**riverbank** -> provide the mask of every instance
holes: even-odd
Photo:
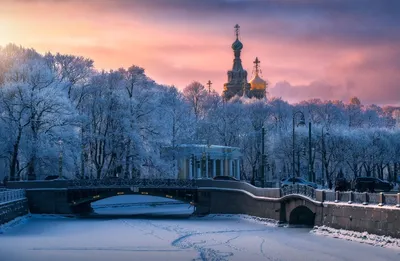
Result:
[[[318,227],[316,226],[309,232],[318,235],[350,241],[366,244],[374,246],[394,249],[400,251],[400,239],[389,237],[391,236],[384,236],[372,234],[365,232],[359,232],[341,229],[336,229],[324,226]]]

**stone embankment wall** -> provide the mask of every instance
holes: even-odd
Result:
[[[320,224],[316,223],[316,225],[322,225],[338,229],[343,229],[361,232],[367,232],[373,234],[391,236],[391,237],[400,238],[400,209],[392,206],[371,206],[355,205],[343,203],[333,203],[323,203],[324,206],[322,210],[322,221]]]
[[[20,216],[25,215],[29,213],[28,202],[26,198],[23,190],[2,190],[0,193],[0,225],[8,222]]]
[[[279,221],[281,221],[282,214],[280,213],[281,209],[281,204],[278,199],[274,201],[266,198],[256,198],[249,194],[231,190],[214,190],[212,191],[202,190],[198,192],[198,199],[196,210],[196,214],[202,215],[211,214],[246,214],[259,217],[273,219]]]
[[[280,189],[264,189],[255,187],[247,183],[243,182],[206,181],[202,181],[198,191],[198,200],[196,210],[196,214],[204,215],[207,214],[246,214],[259,217],[273,219],[281,222],[281,217],[286,216],[281,213],[282,209],[280,199],[281,194]]]
[[[68,202],[68,189],[48,189],[44,188],[40,190],[29,189],[25,191],[28,199],[30,212],[34,214],[73,214]]]
[[[336,192],[316,191],[315,196],[315,200],[308,199],[297,195],[290,195],[282,197],[280,189],[263,189],[251,187],[247,188],[252,185],[231,182],[228,187],[227,184],[219,184],[220,188],[213,186],[200,188],[198,194],[198,203],[196,211],[197,214],[244,214],[273,219],[282,222],[290,222],[290,214],[297,207],[304,206],[314,213],[314,224],[318,226],[326,226],[338,229],[343,229],[380,235],[385,235],[400,238],[400,194],[374,194],[346,192],[342,193]]]

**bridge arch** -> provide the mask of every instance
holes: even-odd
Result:
[[[289,224],[294,225],[304,225],[308,226],[313,227],[315,222],[315,213],[311,211],[308,207],[304,206],[298,206],[291,211],[289,215]]]
[[[314,226],[316,214],[320,203],[299,195],[292,195],[284,197],[282,204],[284,210],[282,214],[283,214],[282,220],[283,220],[290,224],[297,225],[305,225],[310,227]]]
[[[91,204],[97,201],[116,196],[127,195],[142,195],[158,197],[163,198],[167,198],[187,203],[191,203],[195,202],[196,193],[193,191],[180,190],[158,189],[141,189],[137,191],[134,191],[128,188],[121,189],[116,188],[114,189],[99,189],[69,190],[68,193],[68,202],[70,206],[73,213],[89,213],[93,212]]]

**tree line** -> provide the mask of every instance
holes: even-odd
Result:
[[[322,183],[332,182],[339,174],[351,178],[362,176],[373,176],[393,181],[398,179],[400,153],[399,108],[391,106],[364,105],[355,96],[348,102],[329,100],[312,99],[291,105],[278,96],[260,100],[236,97],[226,102],[216,91],[205,88],[203,84],[193,81],[181,91],[175,87],[159,84],[147,77],[143,68],[134,65],[128,68],[105,71],[96,70],[91,59],[79,56],[47,53],[40,54],[34,50],[10,44],[0,49],[0,171],[11,180],[32,180],[60,174],[69,178],[144,177],[173,177],[177,171],[175,163],[162,157],[161,150],[165,147],[173,147],[181,144],[202,143],[240,147],[243,154],[241,174],[243,179],[259,178],[262,157],[261,152],[261,129],[265,129],[265,171],[267,180],[278,180],[293,174]],[[299,110],[304,116],[306,127],[296,126],[301,118],[295,117],[295,144],[293,148],[293,114]],[[309,140],[308,122],[311,122],[311,140]],[[295,155],[295,162],[293,170],[293,150]]]

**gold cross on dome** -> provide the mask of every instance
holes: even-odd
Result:
[[[256,72],[258,72],[259,68],[260,61],[257,56],[254,62],[253,62],[255,65]]]

